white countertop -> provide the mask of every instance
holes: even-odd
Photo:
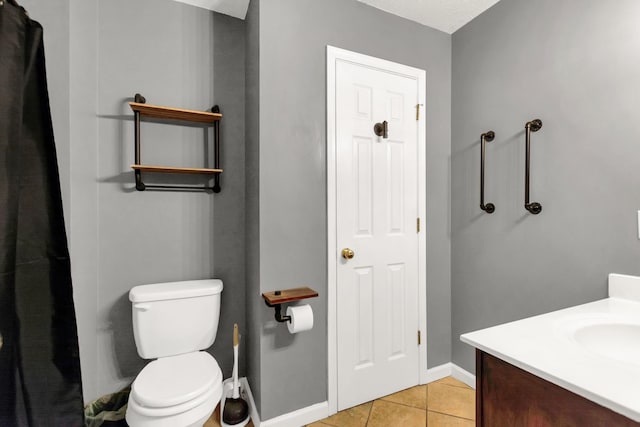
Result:
[[[578,325],[599,319],[611,320],[640,325],[640,278],[611,274],[609,278],[609,298],[485,329],[461,335],[462,341],[520,368],[634,420],[640,422],[640,360],[627,360],[623,357],[615,359],[593,351],[572,339],[570,331]]]

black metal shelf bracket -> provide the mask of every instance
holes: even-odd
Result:
[[[267,301],[265,300],[266,305],[271,308],[275,308],[275,320],[280,323],[291,322],[291,316],[284,315],[283,317],[282,312],[282,304],[271,304]],[[276,291],[275,293],[276,295],[280,295],[280,291]]]
[[[214,174],[213,178],[214,182],[214,186],[194,186],[172,185],[159,185],[145,184],[142,179],[142,171],[136,168],[135,173],[135,186],[136,190],[141,191],[148,189],[171,190],[200,191],[211,191],[218,194],[221,190],[220,179],[220,173]],[[136,165],[141,165],[141,115],[139,111],[134,111],[134,119],[135,133],[134,137],[135,143],[135,149],[134,160]],[[220,133],[220,121],[218,120],[213,123],[214,147],[214,156],[213,161],[214,165],[214,169],[220,169],[220,146],[221,142]],[[134,97],[134,102],[142,104],[146,104],[146,98],[137,92]],[[214,105],[211,109],[212,113],[220,114],[221,112],[219,105]]]
[[[141,120],[139,111],[134,111],[135,133],[135,149],[134,164],[141,164],[141,159],[140,128]],[[135,170],[135,186],[138,191],[144,191],[146,187],[142,180],[141,171],[139,170]],[[146,99],[140,94],[136,93],[134,97],[134,101],[142,104],[146,103]]]
[[[219,170],[220,166],[220,121],[216,121],[213,128],[214,134],[214,168]],[[218,193],[221,191],[220,180],[220,174],[216,174],[214,177],[214,185],[212,189],[213,193]],[[220,109],[218,105],[214,105],[211,110],[212,113],[221,113]]]

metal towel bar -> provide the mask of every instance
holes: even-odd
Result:
[[[493,213],[495,210],[495,205],[492,203],[487,203],[485,206],[484,199],[484,194],[485,172],[485,148],[486,142],[490,142],[494,140],[496,134],[492,131],[490,131],[481,134],[481,156],[480,179],[480,208],[484,211],[489,214]]]
[[[535,119],[525,124],[525,129],[526,155],[525,178],[525,201],[524,205],[526,210],[535,215],[539,214],[541,212],[542,208],[541,204],[536,202],[530,202],[530,136],[531,132],[536,132],[542,128],[542,121],[539,119]]]

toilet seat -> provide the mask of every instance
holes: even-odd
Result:
[[[221,397],[222,391],[222,385],[215,386],[201,398],[195,399],[191,402],[187,402],[177,406],[166,408],[148,408],[140,406],[131,395],[129,399],[126,415],[126,421],[130,427],[202,427],[213,412]],[[201,402],[194,406],[195,401]]]
[[[213,387],[202,395],[194,399],[175,406],[163,407],[157,407],[153,408],[144,406],[137,402],[135,396],[130,396],[128,403],[128,412],[134,412],[139,415],[153,419],[157,419],[163,417],[169,417],[182,414],[200,406],[210,401],[213,403],[205,406],[210,406],[208,412],[211,413],[221,398],[222,390],[222,386],[219,387]]]
[[[147,408],[164,408],[189,403],[194,399],[201,397],[217,383],[222,384],[222,373],[215,359],[208,352],[200,351],[192,353],[158,359],[148,364],[140,373],[132,385],[131,393],[137,403]]]

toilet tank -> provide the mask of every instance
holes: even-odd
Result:
[[[224,285],[220,279],[200,280],[164,283],[136,286],[129,291],[129,298],[132,304],[132,313],[134,337],[138,353],[143,359],[149,359],[177,355],[206,349],[212,345],[215,340],[219,321],[221,293]]]

